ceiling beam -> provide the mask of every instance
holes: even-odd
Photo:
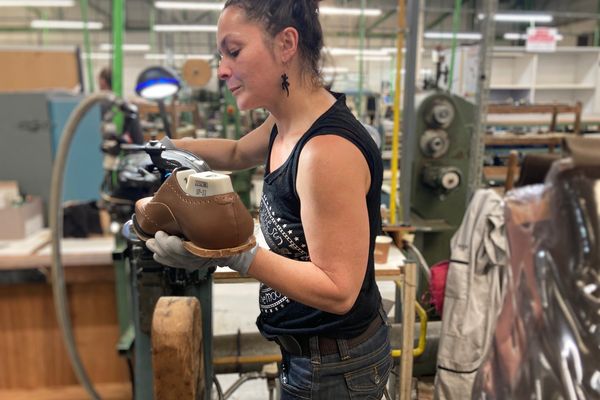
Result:
[[[382,15],[369,26],[366,30],[366,34],[369,35],[373,29],[374,29],[390,17],[396,13],[396,11],[389,11]]]
[[[425,30],[430,30],[432,29],[436,26],[441,23],[449,16],[453,14],[452,12],[445,12],[437,18],[428,25]],[[463,5],[469,0],[462,0],[462,5]]]
[[[94,2],[92,1],[91,0],[88,4],[89,8],[93,9],[95,11],[104,17],[110,20],[112,20],[112,18],[111,14],[107,11],[103,9]],[[110,3],[111,2],[107,3],[110,4]]]

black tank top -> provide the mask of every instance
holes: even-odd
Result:
[[[312,138],[319,135],[338,135],[348,140],[360,149],[368,164],[371,176],[371,184],[365,200],[368,207],[370,231],[368,263],[364,280],[357,299],[350,311],[343,316],[322,311],[295,301],[261,283],[259,294],[260,314],[257,320],[257,326],[265,337],[272,338],[277,335],[321,335],[338,338],[352,338],[362,333],[377,314],[382,299],[375,281],[373,253],[375,238],[381,231],[380,200],[383,171],[382,161],[379,150],[373,140],[360,123],[354,117],[346,105],[344,94],[331,93],[337,98],[335,104],[316,120],[310,128],[298,141],[289,157],[281,167],[274,171],[270,170],[270,156],[277,131],[276,126],[271,133],[265,172],[263,191],[260,208],[260,225],[267,243],[272,251],[286,257],[302,261],[310,261],[310,255],[305,238],[300,213],[300,201],[296,191],[296,178],[300,154],[305,144]],[[348,175],[348,180],[354,179]]]

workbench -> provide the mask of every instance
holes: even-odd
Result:
[[[499,134],[493,135],[485,134],[484,141],[485,146],[509,146],[513,147],[524,146],[547,146],[549,152],[553,152],[555,148],[561,145],[563,139],[570,134],[558,133],[532,134],[526,134],[520,135],[509,133],[504,134]]]
[[[72,399],[86,398],[82,389],[77,386],[55,317],[50,280],[50,237],[47,231],[20,249],[7,250],[0,245],[0,350],[0,399]],[[115,291],[115,274],[112,257],[115,239],[109,236],[89,239],[64,239],[62,255],[71,317],[78,348],[83,362],[93,383],[110,399],[125,399],[130,392],[130,382],[126,360],[117,354],[116,347],[119,337]],[[387,264],[376,264],[376,280],[404,282],[403,309],[414,310],[415,292],[415,263],[406,263],[398,247],[392,246]],[[412,375],[412,348],[415,318],[413,312],[403,315],[403,354],[401,362],[401,381],[410,383]],[[227,268],[219,268],[213,275],[215,283],[232,283],[255,282],[254,278],[242,277],[236,272]],[[52,396],[52,388],[56,389],[58,394]],[[65,395],[68,391],[73,393],[72,397]]]

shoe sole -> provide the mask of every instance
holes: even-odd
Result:
[[[140,240],[144,241],[144,242],[148,240],[153,238],[153,235],[150,235],[144,232],[141,228],[137,222],[135,214],[133,214],[131,219],[132,221],[132,226],[133,230]]]
[[[183,243],[185,249],[198,256],[208,258],[221,258],[228,257],[245,252],[253,248],[256,244],[256,240],[254,234],[243,244],[237,247],[222,249],[208,249],[200,247],[189,241],[184,240]],[[132,219],[133,224],[132,225],[133,230],[142,241],[146,241],[154,237],[143,231],[136,221],[135,214],[133,214]]]
[[[242,253],[251,249],[256,245],[256,240],[254,235],[248,239],[246,243],[236,247],[223,249],[207,249],[200,247],[189,241],[184,241],[183,245],[185,249],[194,254],[201,257],[212,258],[220,258],[229,257],[238,254]]]

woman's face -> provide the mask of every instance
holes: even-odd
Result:
[[[259,24],[247,21],[243,9],[231,5],[223,11],[218,21],[217,44],[221,56],[221,60],[217,71],[219,79],[223,80],[236,99],[238,107],[243,110],[252,109],[262,107],[267,108],[281,96],[280,77],[283,72],[283,67],[276,62],[273,50],[265,45],[265,32]]]

